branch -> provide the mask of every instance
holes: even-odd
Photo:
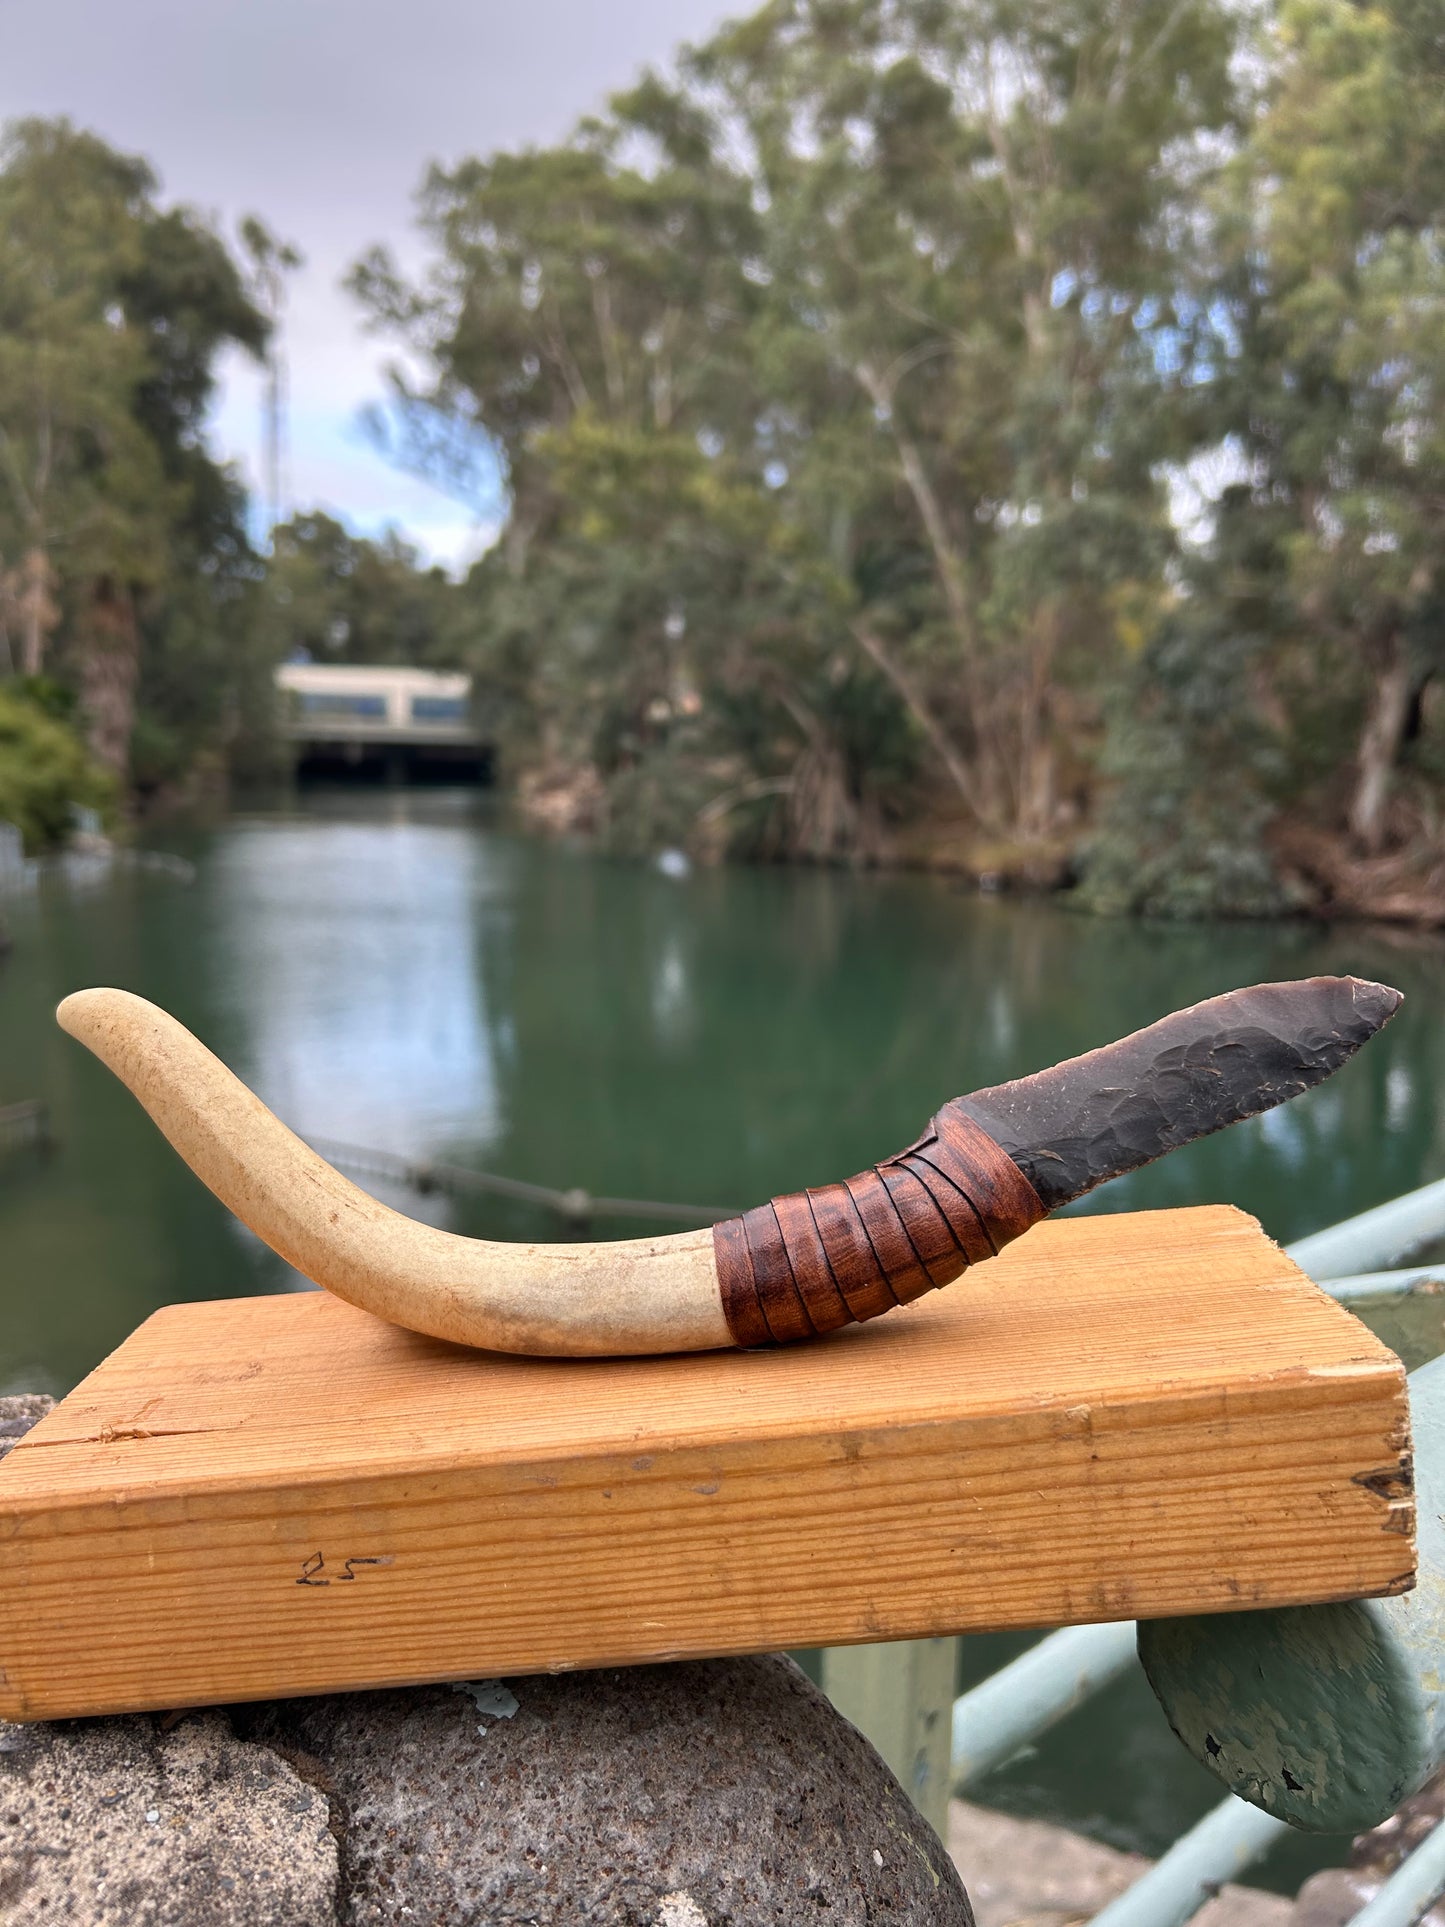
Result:
[[[977,649],[977,634],[965,581],[964,564],[950,538],[943,511],[916,444],[898,422],[892,408],[893,388],[864,364],[859,364],[853,372],[877,409],[886,412],[904,477],[922,519],[951,619],[966,649],[973,654]]]
[[[0,455],[3,459],[3,465],[18,503],[22,519],[28,524],[33,526],[37,519],[36,509],[26,488],[12,441],[4,427],[0,425]]]
[[[984,827],[995,831],[998,827],[992,812],[985,808],[973,775],[959,751],[904,667],[894,659],[874,631],[862,622],[850,623],[850,631],[859,646],[896,690],[943,764],[955,788],[975,818]]]

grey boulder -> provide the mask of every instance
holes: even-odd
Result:
[[[236,1738],[223,1714],[190,1714],[171,1728],[152,1715],[21,1725],[0,1723],[0,1922],[16,1927],[65,1922],[77,1927],[272,1927],[329,1927],[340,1918],[334,1908],[339,1858],[327,1801],[276,1755]]]

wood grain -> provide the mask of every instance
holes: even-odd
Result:
[[[321,1293],[172,1307],[155,1315],[15,1449],[0,1470],[0,1715],[31,1718],[722,1653],[1322,1600],[1403,1589],[1413,1572],[1404,1376],[1396,1358],[1314,1287],[1242,1213],[1213,1208],[1048,1222],[947,1294],[930,1294],[891,1318],[778,1351],[569,1362],[478,1353],[396,1328]]]

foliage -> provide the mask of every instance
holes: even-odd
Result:
[[[455,599],[443,570],[421,567],[418,552],[390,530],[378,542],[352,535],[330,515],[318,510],[293,517],[273,530],[260,613],[276,657],[368,663],[403,662],[426,666],[450,666],[457,648],[451,632]]]
[[[88,756],[74,730],[27,695],[0,688],[0,821],[17,825],[31,854],[59,845],[69,832],[74,804],[105,810],[114,802],[114,783]]]
[[[655,749],[676,760],[677,730],[655,726],[684,683],[699,703],[692,760],[714,766],[712,809],[736,794],[743,842],[811,854],[867,853],[889,819],[948,801],[987,832],[1043,839],[1076,809],[1060,737],[1097,732],[1101,691],[1118,675],[1132,629],[1156,602],[1171,539],[1158,461],[1173,446],[1149,344],[1179,270],[1169,211],[1200,172],[1202,144],[1236,126],[1231,14],[1209,0],[1112,10],[993,0],[780,0],[682,57],[674,81],[650,76],[564,146],[432,172],[422,198],[434,269],[413,287],[378,253],[353,278],[375,321],[396,331],[435,374],[407,405],[457,414],[503,453],[511,506],[500,552],[472,588],[491,633],[478,664],[504,659],[512,707],[537,753],[588,760],[619,778]]]
[[[1175,914],[1275,911],[1296,899],[1274,856],[1275,826],[1302,817],[1364,854],[1432,832],[1443,746],[1426,696],[1443,662],[1445,36],[1424,0],[1124,0],[772,0],[621,96],[564,144],[431,171],[421,200],[432,265],[414,284],[378,251],[355,270],[357,294],[430,379],[397,383],[394,434],[444,482],[450,457],[489,440],[507,476],[503,542],[467,586],[474,657],[519,757],[597,768],[637,838],[718,831],[752,853],[871,855],[902,819],[959,819],[981,848],[1074,845],[1089,903]]]
[[[127,773],[139,701],[151,737],[172,739],[177,766],[230,731],[250,632],[238,616],[256,572],[240,489],[209,455],[204,438],[218,352],[231,343],[259,353],[266,331],[221,240],[188,210],[160,208],[150,167],[59,120],[12,123],[0,141],[0,670],[56,674],[76,692],[94,753],[118,775]]]
[[[246,273],[195,215],[161,206],[148,167],[59,122],[18,123],[0,148],[0,669],[53,676],[73,693],[94,743],[143,790],[174,791],[204,770],[266,760],[273,665],[287,655],[469,667],[506,766],[554,800],[572,791],[617,846],[859,861],[939,847],[1011,854],[1021,877],[1072,866],[1092,907],[1169,915],[1268,913],[1329,898],[1327,875],[1351,870],[1350,905],[1438,901],[1445,726],[1445,32],[1425,0],[771,0],[615,98],[560,144],[433,166],[419,196],[427,263],[415,277],[374,249],[350,277],[369,321],[404,351],[371,431],[397,460],[502,520],[498,545],[456,585],[391,536],[365,541],[318,509],[278,526],[269,559],[251,551],[242,494],[204,446],[215,357],[230,342],[267,357],[277,406],[282,365],[272,336],[293,251],[249,223]]]
[[[1270,734],[1283,769],[1275,804],[1339,828],[1366,859],[1412,834],[1399,775],[1422,731],[1424,695],[1445,667],[1445,44],[1437,12],[1412,0],[1287,0],[1264,25],[1257,56],[1268,81],[1248,136],[1200,207],[1185,307],[1192,318],[1178,368],[1200,444],[1225,450],[1236,476],[1232,521],[1221,514],[1192,584],[1198,641],[1181,668],[1206,704],[1218,645],[1249,658],[1230,706],[1247,711],[1245,732],[1194,756],[1221,787],[1249,786],[1250,734]],[[1248,603],[1247,634],[1230,626]],[[1263,817],[1246,810],[1240,838]],[[1249,542],[1236,538],[1247,512]]]

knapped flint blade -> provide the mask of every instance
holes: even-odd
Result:
[[[1322,977],[1239,989],[1179,1011],[1130,1036],[1025,1078],[971,1093],[953,1101],[1006,1151],[1051,1210],[1190,1141],[1281,1104],[1330,1076],[1388,1021],[1402,1001],[1401,993],[1387,986],[1350,977]]]

